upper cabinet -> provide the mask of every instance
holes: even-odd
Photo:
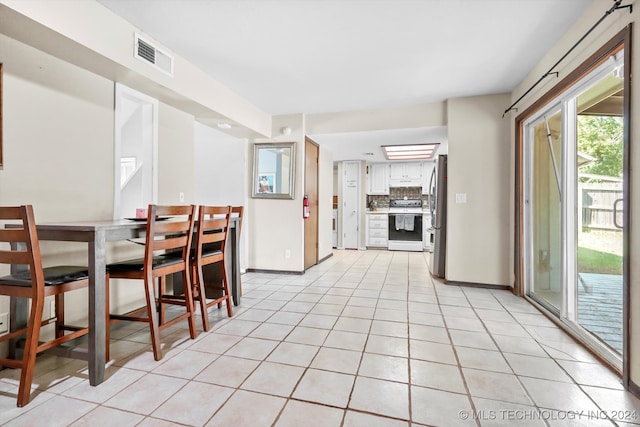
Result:
[[[390,179],[389,187],[417,187],[422,185],[422,162],[403,162],[399,163],[389,163]]]
[[[389,195],[389,164],[385,163],[372,163],[368,165],[368,195]]]
[[[421,163],[422,169],[422,194],[424,195],[429,194],[430,190],[430,186],[432,174],[435,166],[435,162],[431,160],[429,161],[425,161]]]

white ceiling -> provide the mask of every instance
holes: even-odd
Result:
[[[443,101],[448,98],[510,92],[577,19],[593,1],[603,2],[603,11],[612,5],[608,0],[184,0],[97,0],[169,49],[198,66],[235,92],[270,114],[321,113],[396,107]]]
[[[441,125],[440,127],[422,128],[394,129],[375,131],[338,133],[319,135],[312,135],[313,140],[331,148],[334,160],[366,160],[370,162],[382,162],[387,161],[380,147],[384,145],[409,145],[419,143],[441,143],[436,154],[447,154],[447,128]]]

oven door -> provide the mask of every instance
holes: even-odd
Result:
[[[391,247],[393,242],[410,242],[412,243],[411,247],[415,246],[417,248],[416,242],[420,244],[418,250],[422,250],[423,233],[422,218],[422,213],[389,213],[388,231],[389,249],[396,249]],[[414,249],[405,249],[409,251]]]

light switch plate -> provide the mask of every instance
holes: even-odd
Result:
[[[456,193],[456,203],[467,203],[467,194],[465,193]]]

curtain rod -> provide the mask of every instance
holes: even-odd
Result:
[[[623,0],[614,0],[613,6],[605,12],[605,13],[581,38],[541,77],[521,96],[502,113],[502,119],[510,110],[516,110],[515,106],[548,76],[554,74],[558,77],[560,72],[554,70],[584,39],[612,13],[617,10],[628,8],[630,13],[632,13],[633,6],[631,5],[620,6]]]

